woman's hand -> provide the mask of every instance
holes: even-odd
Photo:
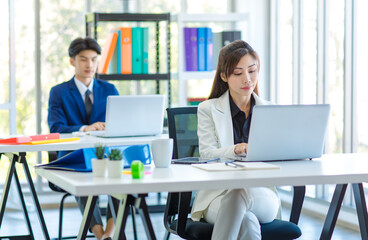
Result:
[[[234,149],[234,153],[238,155],[245,155],[247,151],[247,143],[238,143],[240,144],[236,144]]]

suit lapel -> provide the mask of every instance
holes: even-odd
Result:
[[[215,125],[218,132],[218,135],[221,146],[222,147],[234,145],[233,127],[230,109],[229,97],[229,93],[227,90],[222,96],[218,98],[216,102],[212,112]]]
[[[74,78],[72,78],[68,83],[71,95],[72,95],[75,102],[79,110],[79,114],[80,113],[83,120],[83,122],[87,123],[86,116],[86,112],[84,102],[80,93],[76,85],[75,86]]]

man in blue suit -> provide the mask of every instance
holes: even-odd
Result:
[[[76,131],[87,131],[104,130],[105,126],[106,103],[108,95],[118,95],[118,92],[114,85],[102,80],[94,79],[98,63],[98,57],[101,53],[101,48],[95,39],[88,38],[78,38],[72,41],[69,47],[70,64],[75,68],[75,74],[73,78],[68,81],[55,86],[51,89],[49,98],[48,121],[50,132],[69,133]],[[113,235],[114,227],[113,219],[109,210],[107,214],[107,225],[105,231],[103,230],[101,216],[98,208],[96,206],[90,226],[90,229],[95,235],[97,239],[108,239]],[[78,204],[82,211],[84,210],[87,198],[76,197]],[[59,156],[64,153],[59,152]]]
[[[104,130],[105,124],[106,103],[108,95],[118,95],[118,92],[114,85],[102,80],[94,79],[98,61],[97,57],[101,53],[101,49],[97,42],[91,38],[76,38],[71,44],[69,48],[70,64],[75,67],[75,76],[70,80],[53,87],[50,92],[48,115],[48,122],[51,133],[57,132],[62,133],[70,133],[74,131],[85,131]],[[89,99],[92,103],[92,109],[88,118],[86,108],[86,95],[88,89]]]

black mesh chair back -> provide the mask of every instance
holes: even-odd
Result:
[[[188,216],[190,212],[192,200],[192,192],[170,192],[168,196],[164,217],[164,224],[167,231],[177,235],[184,239],[202,240],[211,239],[213,224],[208,223],[203,220],[196,222],[192,221]],[[197,106],[188,107],[168,108],[167,111],[169,137],[173,139],[174,143],[173,158],[178,158],[195,156],[199,156],[197,129]],[[266,240],[270,239],[287,240],[295,239],[301,236],[301,231],[297,225],[299,218],[305,193],[305,186],[294,187],[294,196],[290,221],[292,222],[275,219],[272,223],[265,224],[261,224],[262,239]]]
[[[174,141],[173,158],[179,158],[195,156],[199,156],[197,128],[198,121],[197,120],[197,107],[184,107],[180,108],[168,108],[167,111],[168,115],[168,119],[169,137],[173,139]]]

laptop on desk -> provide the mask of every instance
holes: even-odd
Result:
[[[145,136],[161,134],[163,129],[164,107],[164,95],[127,95],[125,96],[108,96],[106,109],[105,130],[103,131],[93,131],[86,133],[89,135],[101,137],[117,137],[140,136]]]
[[[248,143],[248,147],[246,156],[241,158],[242,161],[267,161],[284,160],[307,159],[322,157],[330,110],[330,105],[326,104],[315,104],[313,105],[265,105],[255,106],[253,110]]]

